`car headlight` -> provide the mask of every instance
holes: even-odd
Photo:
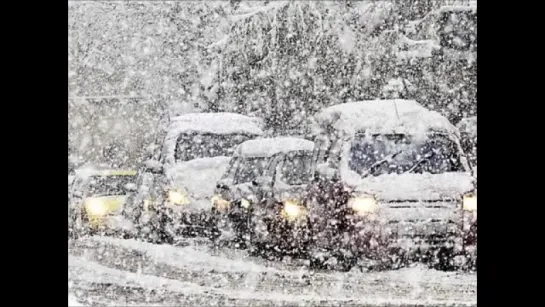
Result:
[[[242,198],[241,201],[241,206],[246,209],[248,209],[249,208],[251,204],[249,200]]]
[[[180,191],[174,190],[168,190],[167,195],[167,201],[174,204],[179,205],[183,205],[188,203],[188,201],[186,195]]]
[[[227,211],[229,209],[230,205],[230,201],[224,199],[219,195],[214,195],[211,200],[212,206],[213,207],[217,209],[218,211],[223,212]]]
[[[477,198],[476,194],[475,194],[471,193],[473,194],[468,194],[463,196],[463,210],[467,211],[476,212],[477,210]]]
[[[109,208],[107,204],[103,200],[94,198],[89,198],[85,200],[84,205],[86,212],[89,216],[97,217],[101,217],[107,215],[109,211]]]
[[[306,208],[300,205],[297,201],[293,200],[286,200],[283,207],[282,211],[282,215],[289,220],[295,220],[302,217],[306,216]]]
[[[355,211],[358,215],[366,215],[374,213],[376,213],[378,209],[378,206],[376,200],[373,196],[365,195],[360,195],[349,199],[348,204],[349,208],[350,208]]]

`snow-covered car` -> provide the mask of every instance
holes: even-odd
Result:
[[[315,143],[316,177],[302,194],[293,193],[279,208],[275,216],[283,216],[293,224],[284,223],[282,231],[276,231],[277,235],[271,235],[270,229],[264,237],[270,246],[291,249],[309,257],[312,265],[321,266],[331,265],[347,271],[361,259],[386,264],[397,256],[439,254],[439,259],[451,262],[456,255],[476,257],[476,221],[477,203],[475,187],[470,167],[460,145],[459,131],[444,117],[410,100],[376,100],[336,105],[323,110],[316,115]]]
[[[123,232],[129,224],[121,215],[124,206],[128,196],[136,190],[136,182],[137,172],[133,170],[109,169],[99,169],[92,167],[86,167],[76,170],[73,178],[69,178],[69,234],[77,236],[85,234],[92,234],[99,233],[110,234]]]
[[[227,171],[217,185],[212,201],[212,214],[217,229],[226,237],[234,238],[236,243],[246,246],[253,227],[252,218],[255,214],[260,217],[274,211],[278,203],[289,199],[290,193],[301,193],[313,174],[311,165],[314,143],[303,138],[282,136],[283,137],[261,138],[247,141],[239,145]],[[258,238],[251,238],[255,243]]]
[[[208,220],[210,208],[210,200],[217,182],[226,170],[237,146],[247,140],[263,135],[261,119],[233,113],[193,113],[171,118],[167,126],[163,142],[158,146],[159,154],[152,160],[146,162],[147,170],[154,175],[147,192],[149,198],[140,197],[137,201],[131,202],[131,210],[138,212],[130,214],[140,229],[142,235],[156,241],[165,241],[171,244],[178,235],[200,235],[207,231],[203,221]],[[163,239],[157,239],[157,230]]]
[[[462,148],[467,155],[469,162],[474,169],[477,165],[477,116],[463,118],[457,125],[461,135],[461,142]]]

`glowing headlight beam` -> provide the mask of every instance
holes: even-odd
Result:
[[[467,195],[463,197],[463,210],[468,211],[477,211],[477,199],[476,195]]]
[[[377,203],[375,199],[372,197],[367,196],[365,197],[357,197],[350,199],[348,204],[350,208],[356,212],[357,213],[361,215],[372,213],[375,213],[378,209]]]
[[[97,216],[99,217],[107,215],[107,214],[109,210],[108,205],[103,201],[99,199],[89,199],[85,201],[85,208],[88,215],[93,216]]]
[[[296,201],[291,201],[289,200],[284,202],[284,205],[282,210],[282,214],[287,218],[291,220],[293,220],[301,217],[305,215],[306,212],[304,208],[299,205]]]
[[[187,203],[187,200],[185,195],[179,191],[169,190],[168,193],[167,198],[168,196],[168,201],[177,205],[182,205]]]
[[[248,209],[250,206],[250,202],[246,199],[242,198],[244,199],[241,199],[241,206],[246,209]]]
[[[211,200],[212,206],[218,210],[222,212],[223,212],[227,211],[230,206],[230,202],[224,199],[220,196],[218,195],[214,195]]]

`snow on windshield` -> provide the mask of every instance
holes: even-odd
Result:
[[[363,135],[359,135],[354,138],[351,143],[349,166],[352,170],[361,175],[371,170],[371,175],[377,176],[381,174],[402,173],[410,171],[416,173],[423,173],[425,172],[435,174],[447,172],[462,172],[464,170],[460,161],[460,154],[454,142],[444,135],[430,135],[429,138],[413,137],[409,135],[394,134],[392,135],[375,135],[369,136]],[[396,155],[392,160],[376,164],[391,155]]]
[[[239,184],[251,182],[255,180],[260,176],[264,175],[266,168],[270,162],[272,158],[270,157],[250,157],[246,158],[237,158],[240,162],[236,164],[237,168],[234,177],[234,184]]]

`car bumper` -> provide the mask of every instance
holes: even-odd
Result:
[[[154,227],[167,232],[175,236],[189,237],[204,236],[209,236],[214,226],[211,214],[205,210],[183,210],[186,208],[180,207],[175,207],[160,205],[143,212],[139,220],[140,227],[145,227],[154,223]]]
[[[382,225],[377,222],[363,220],[351,221],[350,225],[342,225],[336,224],[332,221],[321,221],[321,223],[292,223],[282,220],[267,221],[262,219],[258,219],[253,222],[254,239],[262,245],[267,245],[287,253],[320,253],[341,252],[357,257],[363,257],[371,259],[379,259],[394,254],[402,254],[410,258],[416,258],[435,254],[446,251],[453,257],[459,255],[472,259],[476,259],[476,221],[465,221],[465,223],[472,223],[470,227],[462,227],[456,224],[444,222],[415,223],[405,224],[400,223],[394,224]]]

